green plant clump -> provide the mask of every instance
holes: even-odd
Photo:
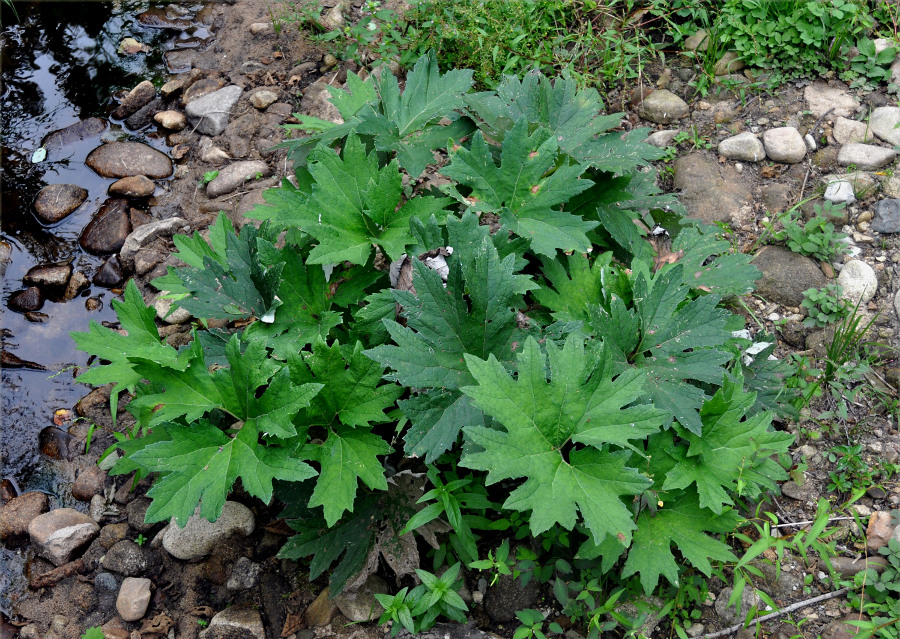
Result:
[[[793,210],[781,218],[783,230],[773,233],[773,238],[780,241],[784,241],[791,251],[818,259],[828,263],[838,255],[845,252],[849,249],[848,245],[840,240],[846,237],[843,233],[836,232],[833,223],[828,219],[834,217],[845,205],[834,205],[829,202],[825,202],[824,206],[816,204],[814,208],[814,214],[806,223],[801,223],[797,218],[797,211]]]
[[[773,69],[786,77],[817,76],[834,69],[841,71],[844,63],[843,52],[865,34],[874,24],[864,3],[857,0],[726,0],[716,20],[715,37],[726,50],[734,50],[747,65],[764,69]]]
[[[742,361],[744,341],[731,335],[744,325],[722,302],[750,291],[759,272],[712,230],[679,218],[677,202],[658,193],[650,163],[661,151],[643,142],[648,130],[613,131],[622,114],[602,115],[598,92],[577,89],[573,78],[506,77],[494,92],[472,93],[472,71],[439,72],[434,56],[424,56],[408,75],[404,92],[389,72],[363,81],[350,74],[348,91],[334,89],[331,98],[346,122],[341,126],[305,118],[313,137],[289,141],[299,182],[265,192],[266,204],[249,214],[264,222],[235,231],[223,215],[209,230],[208,238],[176,236],[177,255],[185,264],[153,282],[201,322],[225,319],[225,328],[192,331],[192,341],[178,351],[164,343],[133,282],[115,306],[124,335],[93,322],[88,332],[73,334],[79,347],[105,361],[81,375],[81,382],[114,385],[113,402],[127,389],[137,427],[115,445],[113,474],[155,475],[146,521],[173,520],[182,527],[193,514],[216,520],[237,481],[248,496],[285,502],[284,516],[297,533],[280,551],[283,558],[309,557],[311,579],[330,569],[332,593],[360,585],[381,562],[423,584],[384,600],[386,615],[404,627],[420,630],[438,617],[460,618],[455,567],[437,577],[418,568],[418,538],[432,547],[435,566],[464,563],[539,580],[591,566],[599,607],[621,586],[650,593],[679,583],[687,569],[710,575],[714,563],[737,560],[722,537],[739,523],[738,505],[774,489],[788,474],[775,460],[794,439],[771,428],[772,409],[788,410],[779,394],[784,371],[764,357]],[[670,254],[658,255],[642,229],[664,220],[674,234]],[[504,537],[537,537],[538,546],[487,554]],[[445,178],[440,191],[418,180],[430,167]],[[527,632],[539,637],[542,621],[526,615]],[[606,612],[584,613],[598,633]]]
[[[851,308],[841,296],[842,288],[836,284],[829,284],[822,288],[811,288],[803,292],[804,298],[800,306],[807,310],[808,315],[804,322],[806,326],[824,327],[839,321],[850,313]]]

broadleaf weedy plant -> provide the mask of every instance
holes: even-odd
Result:
[[[493,521],[521,521],[535,536],[556,532],[614,583],[635,575],[648,593],[664,578],[674,584],[688,565],[708,575],[713,561],[735,558],[719,535],[735,528],[737,499],[757,497],[787,475],[771,458],[787,450],[791,437],[773,430],[755,390],[766,396],[765,406],[780,410],[777,369],[745,364],[732,331],[743,326],[720,302],[751,290],[758,271],[710,230],[682,220],[670,247],[655,250],[644,235],[655,219],[673,219],[679,204],[656,189],[650,161],[662,153],[644,142],[646,130],[618,131],[619,115],[600,115],[600,96],[592,89],[578,91],[571,78],[506,77],[494,92],[471,94],[471,72],[440,73],[432,56],[425,56],[408,75],[404,92],[388,73],[332,91],[344,125],[301,120],[314,137],[288,141],[300,183],[266,191],[267,203],[249,214],[265,222],[235,231],[223,216],[210,230],[210,240],[177,236],[178,255],[186,264],[154,282],[197,319],[229,319],[227,329],[194,330],[192,343],[178,352],[163,343],[134,283],[115,306],[127,337],[93,323],[88,333],[74,335],[80,348],[110,362],[89,370],[81,380],[116,384],[113,397],[127,389],[140,436],[120,442],[114,473],[155,474],[147,520],[185,522],[200,504],[200,515],[215,520],[238,478],[247,494],[267,502],[276,494],[286,505],[285,516],[298,533],[282,550],[282,557],[312,556],[311,577],[330,569],[333,593],[377,567],[379,553],[402,575],[391,548],[415,543],[404,528],[415,515],[415,530],[450,564],[470,560],[496,540]],[[442,196],[415,181],[430,166],[443,176]]]

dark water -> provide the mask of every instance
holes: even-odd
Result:
[[[50,494],[52,506],[74,506],[68,490],[74,474],[66,463],[50,462],[38,453],[38,432],[51,424],[54,410],[72,407],[89,389],[73,381],[72,366],[87,364],[87,355],[75,349],[68,332],[87,330],[89,321],[115,320],[110,304],[114,293],[94,287],[68,303],[46,302],[41,311],[50,317],[43,323],[33,323],[7,307],[9,295],[22,288],[22,275],[39,263],[70,261],[90,278],[103,260],[83,253],[76,242],[80,232],[105,198],[111,180],[101,178],[82,164],[86,155],[104,139],[135,139],[165,151],[164,143],[152,133],[130,132],[113,122],[104,135],[64,148],[37,164],[30,160],[46,134],[91,116],[106,117],[115,103],[112,95],[149,78],[159,85],[166,76],[161,53],[188,33],[143,27],[136,18],[150,3],[121,0],[114,2],[15,2],[16,15],[3,4],[0,43],[0,144],[2,148],[2,221],[0,237],[11,248],[11,259],[5,266],[0,293],[0,321],[2,348],[49,370],[4,369],[0,375],[0,460],[3,478],[12,478],[21,491],[40,490]],[[32,200],[43,186],[56,183],[78,184],[89,191],[88,199],[77,211],[52,228],[41,226],[31,209]],[[21,591],[23,556],[0,547],[0,611],[9,614],[16,591]],[[133,37],[150,46],[151,52],[123,57],[116,52],[123,37]],[[89,312],[84,305],[87,296],[100,297],[102,309]]]

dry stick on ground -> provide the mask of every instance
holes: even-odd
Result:
[[[776,612],[755,619],[753,623],[760,623],[774,619],[799,609],[805,608],[820,602],[835,598],[844,594],[849,591],[849,588],[842,588],[842,589],[793,604]],[[744,627],[744,623],[739,623],[723,630],[707,634],[701,636],[701,639],[713,639],[730,635],[736,633]]]

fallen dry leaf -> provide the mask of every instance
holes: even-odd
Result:
[[[294,613],[288,613],[280,637],[287,637],[305,628],[305,624],[301,615]]]

